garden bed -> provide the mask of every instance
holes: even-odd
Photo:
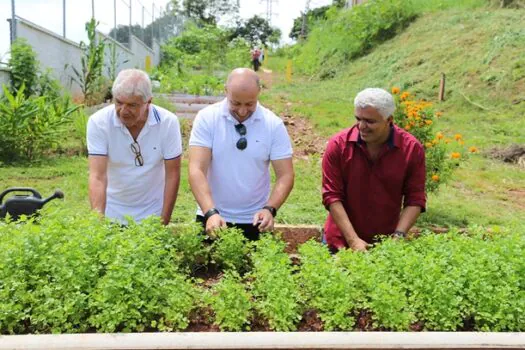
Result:
[[[199,225],[183,225],[166,228],[154,219],[124,229],[100,220],[97,216],[57,212],[49,213],[37,223],[0,224],[0,334],[172,332],[263,331],[283,332],[352,331],[523,331],[525,327],[525,262],[522,258],[525,252],[524,233],[473,227],[463,231],[456,230],[438,235],[423,231],[417,239],[405,240],[385,239],[365,253],[343,250],[333,256],[319,241],[319,227],[280,227],[284,239],[294,243],[288,245],[274,235],[264,235],[258,242],[247,242],[239,231],[231,229],[221,231],[212,243],[207,243]]]

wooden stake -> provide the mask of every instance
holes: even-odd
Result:
[[[445,97],[445,74],[443,73],[442,72],[441,77],[439,93],[439,101],[444,101]]]

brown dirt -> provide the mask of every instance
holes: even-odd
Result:
[[[298,331],[303,332],[316,332],[324,330],[324,326],[322,321],[318,315],[316,310],[307,310],[304,314],[297,328]]]
[[[316,154],[323,155],[326,145],[327,139],[321,136],[315,132],[311,123],[307,119],[300,117],[291,115],[288,111],[292,103],[287,103],[287,110],[281,116],[285,125],[286,125],[288,132],[293,143],[294,155],[295,158],[303,159],[307,160],[310,155]]]
[[[504,148],[493,148],[486,153],[491,158],[497,159],[509,163],[516,164],[521,167],[525,169],[525,145],[514,144]]]
[[[280,232],[283,240],[287,242],[286,253],[296,253],[299,245],[304,243],[311,239],[314,239],[321,242],[321,227],[314,225],[303,225],[299,226],[295,225],[275,225],[275,231]]]

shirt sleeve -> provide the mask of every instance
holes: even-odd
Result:
[[[108,142],[106,134],[103,130],[98,124],[93,116],[89,118],[87,125],[86,141],[87,141],[88,154],[94,156],[108,156]]]
[[[195,146],[206,147],[211,149],[213,144],[213,137],[209,123],[210,117],[206,118],[205,115],[199,112],[194,120],[192,128],[189,142],[189,146]]]
[[[166,119],[167,123],[166,127],[167,129],[166,133],[162,142],[162,149],[164,160],[169,160],[174,159],[178,157],[182,154],[182,139],[180,129],[180,125],[178,120],[176,116],[172,115]]]
[[[330,205],[335,202],[339,201],[343,202],[344,196],[344,185],[342,173],[342,166],[341,162],[342,156],[340,147],[334,139],[331,139],[328,144],[322,160],[322,202],[326,209],[329,210]]]
[[[274,130],[272,137],[272,141],[270,153],[270,160],[277,160],[291,158],[293,153],[292,148],[291,141],[288,134],[287,130],[283,122],[280,119],[279,122]]]
[[[416,143],[411,153],[406,180],[405,179],[403,191],[404,196],[403,205],[404,207],[411,206],[417,206],[421,207],[421,211],[422,213],[426,211],[426,203],[425,184],[426,178],[425,155],[423,148],[420,143]]]

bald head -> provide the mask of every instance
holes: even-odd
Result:
[[[226,96],[231,114],[241,122],[247,119],[256,111],[259,92],[260,92],[259,77],[253,70],[245,68],[237,68],[229,74],[225,88],[226,88]]]
[[[226,91],[234,91],[251,90],[255,88],[258,92],[260,89],[260,80],[258,75],[253,70],[246,68],[237,68],[232,71],[229,75],[227,79],[226,86]]]

